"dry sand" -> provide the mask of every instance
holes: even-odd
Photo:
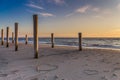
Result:
[[[114,50],[96,49],[83,49],[83,51],[78,51],[77,48],[73,47],[62,47],[58,46],[53,49],[48,45],[40,45],[39,50],[39,59],[35,59],[33,58],[34,56],[33,46],[29,44],[30,45],[19,44],[19,51],[15,52],[14,49],[14,45],[12,44],[11,43],[9,48],[3,47],[5,46],[0,46],[0,80],[120,80],[120,51]]]

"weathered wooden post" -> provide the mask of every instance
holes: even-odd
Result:
[[[33,15],[33,30],[34,42],[34,54],[35,52],[34,58],[38,58],[39,57],[38,52],[38,15]]]
[[[28,37],[26,33],[25,38],[25,43],[27,46],[28,42]]]
[[[1,45],[4,45],[4,38],[3,29],[1,29]]]
[[[14,43],[14,33],[12,31],[12,43]]]
[[[15,23],[15,51],[18,51],[18,23]]]
[[[7,27],[6,30],[6,47],[9,47],[9,27]]]
[[[54,48],[54,33],[51,33],[51,47]]]
[[[78,33],[79,41],[79,51],[82,51],[82,33]]]

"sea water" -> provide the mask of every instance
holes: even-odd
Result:
[[[120,38],[83,38],[82,41],[82,46],[85,47],[100,48],[107,48],[116,49],[120,49]],[[77,48],[78,44],[78,38],[55,38],[54,41],[55,45],[64,46],[76,46]],[[51,39],[49,38],[39,38],[39,44],[51,44]],[[19,38],[19,42],[24,43],[25,43],[25,38]],[[33,38],[28,38],[28,43],[33,44]],[[10,40],[11,42],[11,37]]]

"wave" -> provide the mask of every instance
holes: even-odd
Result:
[[[85,47],[101,48],[107,48],[116,49],[120,49],[120,38],[110,38],[112,39],[106,38],[98,38],[100,39],[96,38],[85,38],[83,39],[82,40],[82,46]],[[78,39],[76,38],[55,38],[54,43],[55,41],[55,45],[64,46],[70,46],[77,47],[78,45]],[[51,44],[51,42],[50,38],[39,38],[39,44]],[[19,42],[24,43],[25,43],[25,39],[23,38],[19,38]],[[33,44],[33,38],[29,38],[28,41],[28,43]]]

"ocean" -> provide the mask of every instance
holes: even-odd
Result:
[[[106,48],[115,49],[120,49],[120,38],[83,38],[82,41],[82,45],[83,47],[92,48],[101,48],[108,49]],[[55,45],[62,46],[72,46],[77,47],[78,45],[78,38],[56,38],[54,39]],[[51,44],[51,39],[49,38],[39,38],[39,44]],[[25,38],[19,38],[19,42],[24,43],[25,42]],[[32,44],[33,42],[33,38],[28,38],[28,43]],[[11,42],[11,37],[10,40]]]

